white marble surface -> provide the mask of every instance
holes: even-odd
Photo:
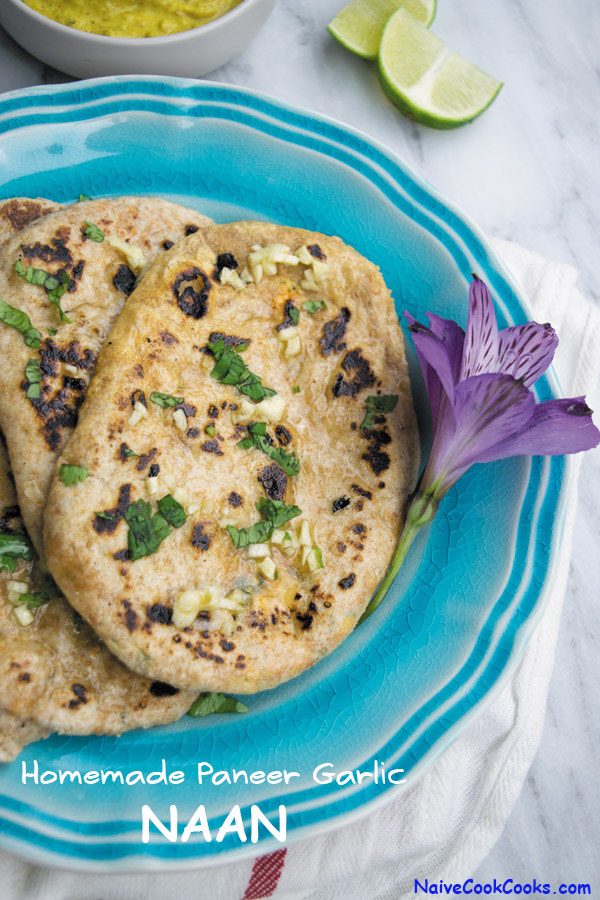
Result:
[[[342,0],[280,0],[265,27],[245,53],[211,77],[269,92],[284,100],[329,114],[366,132],[391,147],[490,234],[515,240],[550,257],[573,264],[580,272],[580,289],[600,304],[599,262],[600,206],[599,150],[600,144],[600,79],[597,56],[600,45],[600,3],[594,0],[440,0],[434,29],[453,46],[505,81],[505,87],[491,109],[474,124],[452,132],[433,132],[400,117],[380,92],[373,67],[341,49],[323,30]],[[600,670],[600,552],[600,453],[596,450],[583,461],[580,504],[575,530],[575,547],[542,743],[519,800],[503,835],[475,876],[484,881],[494,877],[556,882],[589,881],[597,891],[600,886],[600,780],[598,776],[600,725],[598,694]],[[68,79],[28,56],[0,31],[0,91]],[[590,397],[600,409],[600,393],[597,389]]]

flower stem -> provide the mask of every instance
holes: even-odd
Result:
[[[433,520],[439,507],[439,500],[430,492],[424,493],[418,492],[413,497],[408,506],[405,523],[392,561],[383,579],[371,601],[359,620],[358,625],[364,623],[379,606],[393,583],[415,538],[422,528]]]

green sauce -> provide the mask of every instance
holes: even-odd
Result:
[[[122,37],[153,37],[185,31],[203,25],[220,17],[238,5],[242,0],[104,0],[100,2],[92,0],[22,0],[32,9],[64,25],[84,31],[102,35]]]

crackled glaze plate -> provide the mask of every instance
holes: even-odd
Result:
[[[381,608],[337,650],[307,673],[278,689],[249,697],[247,715],[186,719],[174,725],[114,738],[52,738],[26,748],[18,762],[0,767],[0,828],[2,846],[36,861],[67,867],[112,870],[170,869],[211,864],[275,848],[274,840],[264,830],[257,845],[243,844],[233,835],[218,843],[193,836],[188,843],[170,843],[156,833],[147,845],[140,842],[140,809],[145,802],[167,822],[171,803],[184,823],[200,803],[205,804],[211,826],[219,825],[232,806],[239,803],[246,822],[253,803],[275,818],[280,802],[288,809],[288,841],[317,834],[369,812],[411,784],[481,710],[512,673],[543,607],[562,533],[567,463],[561,458],[519,458],[476,467],[448,494],[432,527],[418,541]],[[156,194],[192,205],[221,222],[238,219],[264,219],[336,234],[379,265],[401,311],[407,307],[419,319],[430,309],[465,324],[470,273],[475,271],[491,285],[501,327],[531,318],[508,275],[474,227],[396,157],[361,134],[335,122],[233,87],[182,80],[139,77],[106,79],[20,91],[0,97],[0,196],[44,196],[62,202],[88,195]],[[22,785],[21,762],[31,769],[36,758],[41,768],[153,770],[165,759],[170,769],[184,769],[187,783],[177,786]],[[200,787],[194,783],[195,763],[208,759],[215,769],[287,770],[301,773],[287,785]],[[406,771],[405,785],[316,784],[311,775],[316,765],[331,762],[335,771],[372,769],[375,761]],[[415,402],[426,441],[427,405],[413,365]],[[537,383],[540,400],[559,394],[553,374]]]

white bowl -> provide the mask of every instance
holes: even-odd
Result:
[[[230,60],[248,44],[265,21],[276,0],[244,0],[232,10],[216,20],[195,29],[159,37],[143,38],[125,38],[104,36],[78,30],[61,24],[33,10],[21,0],[0,0],[0,23],[21,46],[36,57],[54,68],[80,78],[124,74],[148,74],[196,77],[209,73]]]

